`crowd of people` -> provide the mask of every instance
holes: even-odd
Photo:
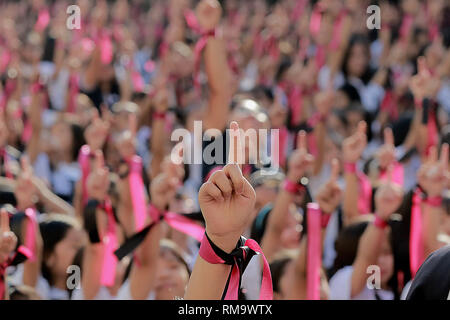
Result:
[[[412,280],[427,256],[450,243],[450,175],[449,168],[450,120],[450,2],[443,0],[123,0],[74,0],[78,10],[68,12],[71,1],[61,0],[0,1],[0,299],[149,299],[153,300],[192,299],[281,299],[406,300]],[[216,148],[213,163],[202,158],[201,164],[173,161],[197,151],[184,141],[193,140],[196,121],[202,121],[202,150]],[[368,28],[368,6],[377,5],[380,10],[381,28]],[[182,141],[170,138],[177,128],[190,132]],[[269,139],[244,133],[265,128]],[[68,19],[79,18],[80,28],[69,28]],[[266,161],[263,156],[276,148],[278,156]]]

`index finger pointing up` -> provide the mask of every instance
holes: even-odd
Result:
[[[394,139],[393,132],[391,128],[388,127],[384,129],[384,144],[390,146],[394,146]]]
[[[230,145],[229,152],[228,163],[236,163],[240,165],[244,164],[243,163],[243,156],[242,141],[241,134],[238,123],[234,121],[232,121],[230,125]]]
[[[339,161],[335,158],[333,158],[332,161],[331,165],[332,165],[330,178],[330,182],[334,183],[335,182],[336,182],[339,176]]]
[[[298,133],[297,140],[297,150],[301,150],[307,152],[307,139],[306,132],[303,130],[302,130]]]
[[[128,127],[130,132],[133,138],[134,136],[135,138],[137,131],[137,117],[135,113],[131,113],[129,116],[128,121]]]
[[[7,211],[3,208],[0,211],[0,230],[2,234],[10,231],[9,219],[9,215]]]

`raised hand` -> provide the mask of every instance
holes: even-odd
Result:
[[[86,185],[87,191],[89,198],[95,199],[99,201],[104,201],[107,195],[110,184],[109,171],[107,167],[105,167],[104,162],[103,154],[101,150],[97,150],[95,153],[94,165],[92,170],[87,179]]]
[[[137,123],[137,119],[136,114],[130,114],[128,121],[128,130],[124,131],[119,138],[117,143],[117,147],[120,155],[123,159],[128,160],[135,155],[136,151],[136,143]]]
[[[85,138],[92,152],[102,149],[108,135],[110,127],[110,122],[106,118],[106,113],[103,113],[102,118],[99,118],[98,113],[96,112],[92,121],[86,129],[85,134]]]
[[[201,28],[205,31],[213,30],[219,24],[222,13],[222,9],[220,3],[216,0],[203,0],[198,3],[196,10],[196,15]]]
[[[360,159],[363,152],[367,144],[367,139],[366,132],[367,124],[362,120],[358,125],[357,131],[351,136],[345,139],[342,146],[343,150],[343,158],[346,163],[356,163]]]
[[[431,98],[435,97],[441,85],[440,78],[436,75],[432,75],[427,65],[425,57],[419,57],[417,61],[418,71],[416,75],[411,78],[410,83],[410,88],[416,100],[421,101],[427,97]]]
[[[297,183],[305,174],[312,164],[314,160],[314,157],[308,153],[307,146],[307,141],[306,132],[300,131],[297,138],[297,148],[292,154],[289,159],[287,177],[291,181]]]
[[[385,128],[384,131],[384,142],[383,146],[379,149],[376,155],[378,162],[380,168],[385,169],[396,161],[395,154],[394,137],[391,128]]]
[[[152,204],[161,211],[165,210],[167,206],[174,197],[178,188],[182,184],[182,180],[184,177],[184,166],[181,164],[176,164],[171,161],[170,157],[167,157],[164,161],[162,165],[163,168],[161,173],[157,176],[153,180],[150,186],[150,190],[151,200]],[[175,147],[179,149],[179,156],[182,157],[183,155],[182,143],[180,143]]]
[[[341,200],[342,196],[342,191],[338,184],[337,185],[337,180],[339,176],[339,163],[337,159],[332,159],[332,170],[330,178],[326,184],[322,186],[317,195],[316,199],[319,205],[319,206],[323,213],[330,214],[334,212],[338,206]]]
[[[15,248],[17,244],[17,237],[10,229],[8,212],[2,208],[0,211],[0,264],[6,262],[11,253]]]
[[[381,218],[386,221],[388,220],[391,215],[398,209],[401,204],[403,197],[402,187],[392,182],[392,165],[387,170],[388,177],[387,181],[383,182],[377,190],[375,194],[375,202],[376,214]]]
[[[446,187],[450,178],[448,167],[449,151],[449,144],[444,144],[441,149],[441,153],[438,161],[437,151],[436,147],[431,147],[429,155],[427,161],[421,166],[418,172],[418,184],[422,187],[429,197],[441,196],[442,192]]]
[[[37,196],[37,191],[36,187],[34,183],[32,167],[30,165],[27,157],[23,156],[20,160],[21,164],[21,172],[16,181],[16,186],[14,190],[14,194],[16,198],[17,202],[17,208],[20,210],[24,210],[27,208],[34,206]]]
[[[231,252],[236,245],[239,238],[247,226],[250,220],[256,197],[254,189],[244,177],[238,163],[229,162],[222,170],[217,171],[211,176],[207,182],[203,184],[199,191],[199,202],[206,224],[206,231],[211,240],[224,251]],[[230,126],[236,148],[231,149],[229,159],[238,159],[239,157],[235,154],[237,150],[242,150],[241,143],[242,138],[237,122],[232,122]]]

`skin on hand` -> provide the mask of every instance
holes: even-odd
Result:
[[[253,188],[243,175],[238,163],[229,162],[222,170],[216,171],[200,189],[199,194],[199,202],[206,224],[206,231],[211,240],[224,251],[231,252],[234,248],[239,238],[248,224],[255,201],[256,196]],[[230,151],[230,155],[229,159],[238,159],[236,151],[240,149],[241,143],[241,134],[237,123],[233,121],[230,126],[234,134],[235,144],[236,148]]]
[[[381,184],[377,190],[375,194],[375,202],[376,214],[381,218],[386,221],[388,220],[391,215],[400,207],[403,197],[403,190],[399,185],[392,182],[392,166],[390,166],[387,171],[388,177],[387,181]]]
[[[449,144],[444,144],[441,149],[441,153],[438,161],[437,148],[435,147],[431,147],[429,155],[426,161],[420,168],[417,175],[418,180],[419,184],[425,191],[429,197],[433,197],[441,195],[443,191],[448,184],[450,177],[448,169],[449,148]]]
[[[367,144],[367,135],[366,137],[367,124],[362,120],[358,125],[357,131],[351,136],[345,139],[342,146],[343,152],[343,158],[346,163],[356,163],[360,159],[363,152]]]
[[[303,177],[309,168],[310,168],[314,161],[314,157],[308,153],[307,146],[307,137],[306,132],[302,130],[298,133],[297,142],[297,147],[295,151],[294,151],[289,159],[287,178],[291,181],[296,183]]]
[[[6,262],[8,258],[17,245],[17,237],[10,229],[8,212],[4,209],[1,209],[0,212],[0,263]]]
[[[330,178],[326,184],[322,186],[317,195],[316,199],[322,212],[326,214],[330,214],[334,212],[338,206],[341,200],[342,196],[342,191],[337,182],[339,175],[339,163],[337,159],[332,159],[332,170]]]

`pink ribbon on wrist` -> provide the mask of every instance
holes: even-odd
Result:
[[[206,262],[213,264],[224,264],[232,266],[226,286],[222,296],[222,300],[237,300],[238,298],[242,275],[251,259],[255,255],[261,255],[264,263],[262,280],[259,300],[273,300],[273,290],[270,269],[269,265],[260,247],[257,242],[251,239],[247,239],[241,236],[237,246],[231,253],[227,253],[218,247],[211,241],[205,232],[201,244],[199,254]]]

